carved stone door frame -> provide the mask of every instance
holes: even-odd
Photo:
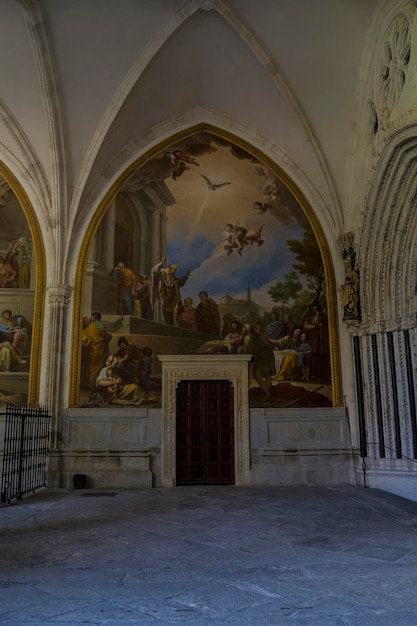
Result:
[[[180,381],[187,380],[228,380],[233,384],[234,402],[235,486],[250,485],[250,454],[249,431],[249,387],[248,366],[252,355],[157,355],[162,365],[162,446],[161,450],[162,464],[162,474],[161,481],[163,487],[176,487],[176,389]]]

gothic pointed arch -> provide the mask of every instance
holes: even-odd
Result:
[[[415,373],[417,328],[416,323],[417,220],[416,215],[417,191],[417,128],[414,123],[392,133],[387,140],[376,167],[367,201],[361,240],[358,252],[361,275],[362,322],[355,330],[354,345],[362,456],[367,458],[366,464],[372,478],[371,486],[378,486],[380,478],[377,474],[387,466],[383,463],[396,463],[397,474],[408,481],[409,459],[417,459],[417,438]]]
[[[110,352],[115,350],[114,338],[125,333],[140,347],[153,341],[153,354],[178,353],[186,354],[199,349],[203,342],[221,338],[220,321],[217,331],[198,325],[194,328],[182,327],[178,312],[186,297],[197,307],[199,292],[215,294],[217,313],[222,319],[232,312],[225,309],[221,290],[228,291],[226,283],[234,287],[233,315],[239,323],[266,324],[270,312],[274,307],[291,320],[286,339],[296,325],[316,340],[317,372],[324,361],[329,364],[325,376],[329,375],[329,405],[341,406],[342,400],[335,281],[332,258],[319,218],[307,199],[287,173],[262,152],[238,136],[206,124],[200,124],[173,135],[146,152],[129,166],[105,194],[86,230],[75,275],[72,368],[69,404],[76,407],[80,402],[80,382],[83,407],[87,400],[82,374],[83,319],[92,307],[106,314],[109,322],[116,322],[117,314],[125,314],[123,325],[115,330]],[[171,317],[160,286],[153,282],[152,317],[138,317],[131,311],[116,308],[116,288],[113,282],[113,304],[107,299],[112,287],[112,278],[107,267],[108,289],[93,295],[93,300],[86,301],[85,275],[108,209],[124,193],[140,207],[139,222],[146,223],[146,238],[136,267],[132,268],[136,277],[143,272],[152,282],[164,268],[178,270],[178,285],[182,295],[177,297]],[[236,245],[222,239],[223,222],[229,222],[240,231],[242,239]],[[307,326],[307,309],[315,306],[322,311],[325,321]],[[307,396],[323,389],[319,383],[305,392]],[[286,265],[277,263],[283,248]],[[283,284],[287,294],[281,297],[278,283]]]
[[[410,125],[392,135],[381,155],[369,193],[360,247],[360,254],[363,282],[363,322],[383,323],[399,326],[415,316],[415,269],[417,220],[416,210],[417,194],[417,129],[416,125]]]

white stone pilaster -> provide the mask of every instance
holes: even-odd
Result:
[[[63,390],[67,388],[63,383],[62,374],[64,370],[64,361],[67,357],[66,351],[65,338],[67,330],[67,313],[71,295],[72,289],[69,285],[63,284],[47,285],[47,293],[48,297],[47,304],[49,307],[49,316],[47,332],[48,336],[47,345],[47,356],[45,362],[48,368],[47,372],[45,400],[49,410],[53,418],[51,432],[51,447],[57,447],[58,441],[58,434],[61,429],[60,418],[61,420],[61,409],[63,405]]]

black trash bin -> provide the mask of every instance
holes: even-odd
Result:
[[[86,478],[86,474],[76,474],[74,475],[73,476],[73,483],[74,489],[85,489]]]

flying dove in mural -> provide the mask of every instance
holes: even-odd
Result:
[[[222,186],[231,184],[230,182],[226,182],[218,184],[216,183],[212,183],[209,179],[209,178],[202,174],[201,175],[205,180],[207,183],[209,191],[210,190],[216,190]]]

